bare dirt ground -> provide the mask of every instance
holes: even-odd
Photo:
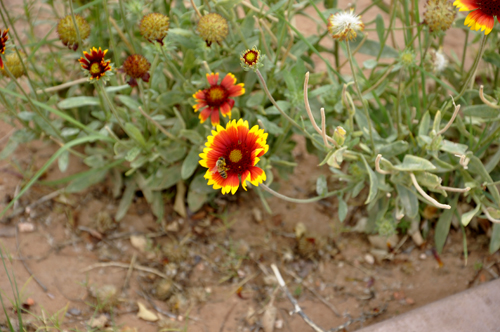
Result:
[[[274,316],[275,331],[310,331],[309,327],[296,315],[289,315],[292,306],[278,288],[270,266],[276,264],[299,304],[314,322],[326,329],[349,323],[348,331],[386,319],[498,277],[500,254],[488,255],[488,224],[477,221],[478,229],[467,228],[468,260],[465,265],[461,229],[452,229],[439,263],[433,254],[433,232],[429,233],[426,244],[418,247],[409,238],[399,237],[391,249],[388,261],[377,259],[367,235],[350,231],[364,215],[358,206],[363,200],[349,202],[348,220],[343,224],[338,222],[335,198],[308,205],[291,204],[274,198],[268,199],[273,215],[266,214],[257,195],[251,191],[228,197],[219,196],[214,204],[184,219],[173,212],[171,200],[166,206],[166,221],[156,223],[143,197],[137,196],[127,216],[118,225],[112,219],[119,202],[111,196],[109,181],[80,194],[61,194],[0,224],[0,246],[8,259],[6,266],[15,276],[22,300],[33,314],[23,313],[25,320],[41,325],[59,325],[61,330],[115,327],[117,331],[268,331]],[[20,147],[11,160],[0,163],[0,209],[6,205],[29,174],[21,174],[20,169],[35,173],[56,149],[51,143],[34,142]],[[315,178],[328,170],[316,168],[317,159],[304,153],[303,141],[299,141],[295,156],[299,165],[288,180],[278,180],[282,194],[294,197],[307,197],[314,194]],[[25,207],[57,189],[35,185],[19,203],[19,207]],[[56,179],[85,169],[77,159],[71,159],[69,171],[62,175],[54,164],[43,179]],[[445,39],[449,49],[461,56],[460,31],[452,31]],[[0,269],[0,289],[5,300],[14,298],[5,270]],[[148,310],[144,318],[155,316],[160,320],[153,322],[138,318],[138,302]],[[9,133],[10,127],[0,123],[0,133]],[[368,21],[377,15],[370,10],[363,18]],[[357,8],[363,8],[371,1],[361,1]],[[296,23],[307,29],[307,19]],[[379,249],[388,249],[383,238]],[[306,226],[306,233],[302,235],[300,223]],[[5,329],[3,316],[0,320],[0,329]]]

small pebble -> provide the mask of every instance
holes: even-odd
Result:
[[[364,257],[364,259],[368,264],[373,265],[375,263],[375,259],[373,255],[369,254],[366,254]]]
[[[74,316],[80,316],[81,314],[81,310],[80,310],[76,308],[70,308],[68,311],[68,313]]]
[[[282,329],[284,324],[283,320],[279,319],[275,321],[275,326],[274,324],[275,329]]]
[[[423,254],[420,254],[419,258],[422,260],[424,260],[428,257],[427,256],[425,253],[421,253]]]

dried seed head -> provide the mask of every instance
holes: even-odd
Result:
[[[163,14],[157,13],[150,13],[143,17],[140,23],[140,32],[142,36],[152,43],[155,41],[163,45],[163,40],[167,35],[169,28],[169,18]]]
[[[123,64],[123,69],[126,74],[131,78],[128,83],[129,85],[134,86],[138,85],[136,79],[141,78],[144,82],[149,82],[150,75],[148,72],[151,66],[151,65],[148,61],[144,56],[135,54],[136,55],[131,55],[127,58]]]
[[[364,30],[364,24],[361,20],[361,16],[358,16],[353,13],[355,9],[350,9],[350,12],[345,11],[330,15],[327,26],[329,32],[332,38],[345,41],[354,39],[357,35],[357,32]]]
[[[259,50],[254,46],[251,50],[249,49],[248,49],[241,54],[240,59],[242,68],[246,71],[251,70],[249,69],[255,70],[263,66],[262,61],[264,57],[265,56],[261,56],[261,54]]]
[[[78,41],[77,32],[75,26],[73,22],[72,15],[67,15],[59,21],[57,27],[57,31],[60,39],[62,43],[70,49],[73,49],[75,52],[78,48]],[[84,18],[79,15],[75,15],[75,21],[79,31],[81,40],[85,40],[90,34],[90,26]]]
[[[427,0],[426,9],[424,16],[424,23],[428,25],[431,32],[439,32],[448,30],[451,26],[455,19],[456,15],[456,9],[453,5],[452,1],[448,0]]]
[[[427,58],[426,65],[426,69],[433,72],[433,73],[438,74],[442,72],[446,68],[448,64],[448,61],[441,47],[439,50],[431,49]]]
[[[197,30],[201,38],[206,41],[206,45],[210,47],[212,43],[216,42],[220,45],[223,40],[227,37],[229,29],[228,24],[226,19],[220,15],[216,13],[210,13],[203,16],[199,19]]]
[[[26,55],[21,50],[20,52],[21,58],[19,58],[17,52],[14,52],[9,54],[5,56],[5,59],[4,68],[0,68],[0,70],[1,74],[5,77],[10,77],[5,69],[6,66],[12,74],[16,79],[24,75],[25,73],[21,60],[22,59],[23,62],[26,61]]]

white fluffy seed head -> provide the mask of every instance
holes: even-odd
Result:
[[[330,15],[327,26],[329,32],[332,38],[340,40],[352,40],[357,36],[357,32],[364,30],[364,24],[361,20],[361,16],[358,16],[353,13],[354,9],[350,9],[350,11],[345,11]]]

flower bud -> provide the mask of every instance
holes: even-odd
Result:
[[[210,47],[212,43],[216,42],[220,45],[223,40],[228,36],[229,27],[226,19],[220,15],[216,13],[210,13],[201,17],[198,23],[197,30],[201,38],[206,41],[207,46]]]
[[[150,75],[148,72],[151,66],[151,65],[148,61],[144,56],[135,54],[136,55],[131,55],[127,58],[123,64],[123,70],[131,79],[127,82],[131,86],[137,86],[137,82],[136,79],[141,78],[144,82],[149,82]]]
[[[340,126],[337,126],[334,132],[333,139],[337,142],[339,146],[340,146],[344,145],[346,132],[344,128]]]
[[[261,56],[260,51],[255,47],[251,48],[253,49],[248,49],[241,54],[240,59],[242,68],[246,71],[250,70],[250,69],[254,70],[254,71],[263,66],[262,61],[264,57],[265,56]]]
[[[62,43],[70,49],[73,49],[75,52],[78,48],[78,37],[77,32],[74,25],[72,15],[67,15],[58,22],[57,28],[57,32]],[[74,15],[76,24],[80,33],[80,37],[82,41],[89,37],[90,33],[90,26],[84,18],[79,15]]]
[[[169,18],[163,14],[157,13],[150,13],[143,17],[140,23],[140,32],[142,36],[152,43],[155,41],[163,45],[163,40],[167,35],[169,28]]]

